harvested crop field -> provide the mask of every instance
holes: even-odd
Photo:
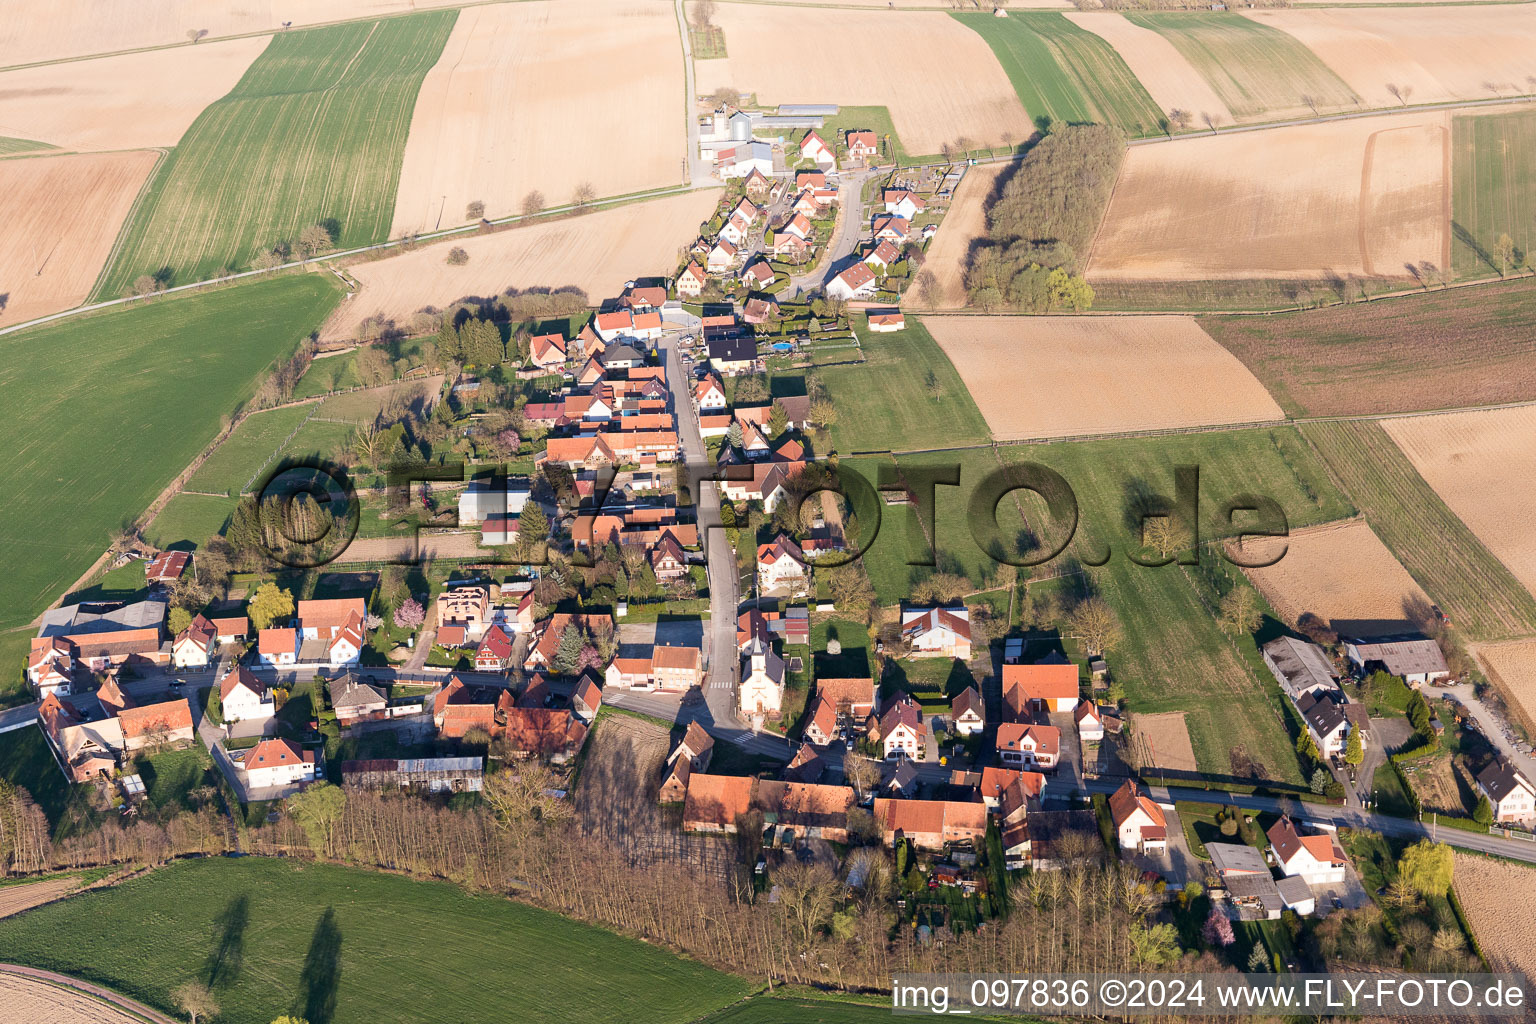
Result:
[[[1536,342],[1525,328],[1536,319],[1536,285],[1526,279],[1469,288],[1430,291],[1387,299],[1267,316],[1209,316],[1200,318],[1201,327],[1248,366],[1265,383],[1288,414],[1319,416],[1371,414],[1502,403],[1536,398]]]
[[[968,304],[964,278],[973,244],[987,238],[987,206],[997,188],[1000,177],[1013,171],[1015,167],[1011,162],[972,167],[966,172],[936,235],[927,252],[924,267],[933,271],[938,281],[937,308],[959,308]]]
[[[79,991],[38,980],[9,974],[0,974],[0,998],[10,1019],[38,1024],[141,1024],[143,1019]]]
[[[360,322],[374,314],[398,319],[429,305],[441,307],[467,296],[494,296],[509,288],[579,286],[593,301],[620,293],[625,281],[649,275],[672,273],[679,248],[693,239],[718,202],[718,192],[704,190],[536,223],[529,226],[457,238],[348,268],[362,286],[322,330],[322,340],[354,338]],[[453,246],[460,246],[470,255],[467,265],[451,266],[444,261]]]
[[[982,37],[939,11],[900,13],[809,8],[788,18],[782,10],[765,4],[721,4],[714,21],[725,30],[730,56],[696,66],[696,89],[705,96],[724,86],[756,94],[759,104],[816,103],[887,106],[904,149],[912,155],[937,154],[944,144],[965,136],[976,146],[998,146],[1027,139],[1035,130],[1009,79]],[[920,60],[892,59],[893,54],[922,55]]]
[[[1428,484],[1525,586],[1536,594],[1536,406],[1386,420],[1383,426]]]
[[[494,552],[479,546],[479,532],[396,537],[356,538],[336,557],[335,562],[408,562],[422,559],[490,557]]]
[[[1065,17],[1080,27],[1101,37],[1113,47],[1146,89],[1163,113],[1177,108],[1190,113],[1193,127],[1204,126],[1207,114],[1215,125],[1231,124],[1234,118],[1225,103],[1208,82],[1166,37],[1150,29],[1134,24],[1117,12],[1070,12]]]
[[[1327,464],[1330,476],[1366,518],[1382,541],[1469,639],[1487,641],[1512,639],[1536,635],[1536,599],[1427,483],[1380,423],[1374,421],[1355,420],[1305,423],[1300,430]]]
[[[1257,10],[1244,12],[1244,16],[1293,36],[1326,64],[1371,107],[1481,99],[1533,92],[1527,76],[1536,75],[1536,6],[1495,4],[1475,7],[1453,6],[1412,9],[1344,8],[1329,10]]]
[[[78,888],[81,879],[74,876],[66,876],[41,881],[0,887],[0,918],[7,917],[50,902]]]
[[[1453,888],[1482,951],[1495,971],[1521,971],[1528,977],[1536,976],[1536,867],[1495,858],[1470,854],[1458,851],[1454,859]]]
[[[1504,695],[1517,705],[1527,725],[1536,721],[1536,640],[1523,640],[1506,643],[1477,645],[1473,650],[1489,677],[1499,684]]]
[[[151,4],[119,4],[90,0],[54,0],[46,4],[12,4],[0,24],[0,68],[152,47],[173,48],[183,55],[220,37],[278,32],[286,25],[303,26],[405,13],[432,8],[462,6],[467,0],[305,0],[302,4],[273,0],[243,0],[239,3],[210,3],[206,0],[156,0]],[[189,47],[188,32],[196,27],[206,31],[203,41]]]
[[[1338,275],[1406,277],[1405,264],[1446,266],[1449,258],[1449,130],[1445,113],[1423,113],[1288,127],[1243,134],[1194,138],[1130,148],[1089,261],[1089,280],[1201,280],[1215,278],[1320,278]]]
[[[1183,712],[1166,712],[1154,714],[1135,714],[1131,716],[1134,733],[1134,749],[1138,768],[1155,767],[1170,771],[1197,772],[1197,767]]]
[[[1403,631],[1407,622],[1417,621],[1430,606],[1428,597],[1362,518],[1294,531],[1286,538],[1248,538],[1242,546],[1244,560],[1259,560],[1285,552],[1274,565],[1245,571],[1280,616],[1293,625],[1303,613],[1311,613],[1345,634],[1371,636]]]
[[[620,195],[678,183],[685,158],[681,98],[684,75],[674,12],[668,6],[631,0],[551,1],[466,8],[462,11],[440,59],[422,82],[406,147],[391,232],[395,236],[468,222],[466,205],[480,200],[490,218],[515,213],[530,190],[541,190],[550,206],[568,203],[576,183],[590,182],[598,196]]]
[[[1285,33],[1232,12],[1185,12],[1129,13],[1127,17],[1134,24],[1162,34],[1204,76],[1232,114],[1240,121],[1302,117],[1357,107],[1359,101],[1347,84],[1313,53]]]
[[[0,327],[80,305],[86,298],[108,258],[119,228],[160,156],[147,150],[112,153],[27,157],[0,161],[0,222],[5,226],[0,235]]]
[[[998,440],[1060,438],[1088,434],[1278,420],[1284,414],[1253,375],[1188,317],[925,317],[925,325],[955,365]]]
[[[163,163],[123,233],[112,263],[98,288],[103,297],[118,297],[141,274],[167,272],[172,285],[205,280],[230,267],[242,269],[280,243],[296,244],[305,228],[329,222],[334,243],[342,248],[380,241],[388,234],[402,154],[420,81],[437,60],[457,13],[445,11],[285,33],[275,37],[231,92],[204,110]]]
[[[45,141],[59,147],[78,150],[107,150],[174,146],[205,107],[227,94],[270,42],[268,35],[206,44],[186,49],[145,51],[70,63],[46,65],[0,73],[0,133]]]

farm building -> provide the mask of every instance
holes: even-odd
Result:
[[[1362,671],[1368,672],[1379,666],[1390,674],[1400,676],[1411,685],[1424,685],[1450,676],[1448,666],[1438,645],[1434,640],[1416,636],[1349,640],[1344,643],[1347,658]]]
[[[388,789],[395,788],[424,792],[477,792],[483,788],[483,760],[478,757],[456,757],[452,758],[358,760],[345,762],[340,766],[343,784],[372,789]]]

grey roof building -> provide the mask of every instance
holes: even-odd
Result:
[[[1263,659],[1287,695],[1295,702],[1303,693],[1339,689],[1332,663],[1325,651],[1318,645],[1284,635],[1268,643],[1261,648]]]
[[[167,601],[155,599],[148,599],[135,603],[113,607],[102,604],[85,603],[61,607],[44,613],[37,637],[42,638],[99,633],[107,633],[160,627],[166,617]]]

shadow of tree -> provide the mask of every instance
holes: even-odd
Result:
[[[336,921],[333,907],[327,907],[317,924],[301,971],[299,996],[293,1011],[311,1024],[331,1024],[335,1014],[341,967],[340,958],[342,935]]]
[[[205,965],[208,987],[213,988],[226,987],[236,981],[242,966],[245,941],[245,932],[249,922],[249,897],[243,894],[231,900],[214,920],[213,925],[215,940]]]

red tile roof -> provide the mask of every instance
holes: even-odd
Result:
[[[247,752],[244,759],[245,770],[295,765],[312,759],[289,741],[284,739],[273,738],[263,740]]]
[[[1005,664],[1002,668],[1002,685],[1005,695],[1017,687],[1023,697],[1017,705],[1021,707],[1030,699],[1048,700],[1067,699],[1076,699],[1079,693],[1079,670],[1075,663],[1060,664]]]
[[[683,818],[685,825],[710,824],[720,827],[734,826],[737,818],[751,810],[755,779],[751,777],[728,776],[693,773],[689,778]]]

